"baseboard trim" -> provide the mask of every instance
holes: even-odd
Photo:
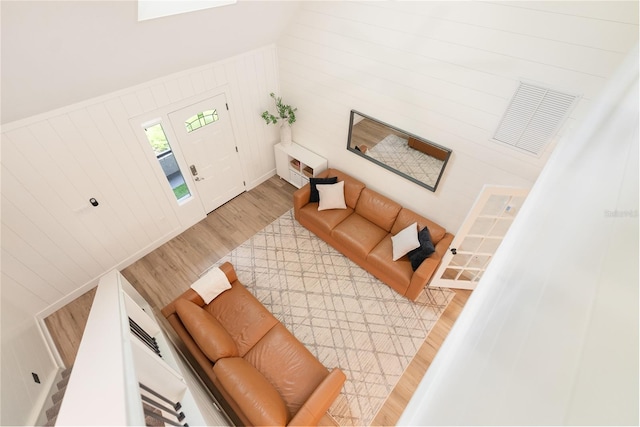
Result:
[[[192,226],[192,223],[186,227],[179,227],[171,231],[131,256],[107,269],[99,275],[90,280],[75,290],[61,298],[36,314],[35,316],[38,321],[43,320],[47,317],[77,298],[97,286],[100,278],[108,272],[114,269],[120,271],[159,247]]]
[[[248,191],[256,187],[269,179],[273,176],[276,175],[276,169],[274,168],[256,179],[251,181],[246,184],[246,191]]]

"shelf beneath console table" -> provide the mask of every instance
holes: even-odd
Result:
[[[310,177],[315,177],[321,172],[327,169],[327,160],[294,142],[286,146],[280,142],[274,146],[277,173],[281,178],[286,180],[296,187],[300,188],[308,183]]]

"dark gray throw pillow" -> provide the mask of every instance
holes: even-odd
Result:
[[[423,261],[435,252],[435,248],[431,240],[430,234],[426,225],[418,234],[418,239],[421,246],[409,252],[408,255],[413,270],[415,271],[420,266]]]
[[[318,184],[333,184],[337,183],[337,177],[331,177],[327,178],[309,178],[310,186],[310,194],[309,203],[319,203],[319,193],[316,186]]]

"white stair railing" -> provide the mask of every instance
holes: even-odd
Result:
[[[155,418],[169,425],[207,425],[182,375],[174,355],[149,305],[118,271],[111,271],[100,280],[60,411],[56,420],[56,425],[116,425],[120,426],[145,425],[145,417]]]

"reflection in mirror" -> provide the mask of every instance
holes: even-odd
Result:
[[[350,119],[350,125],[347,149],[430,190],[435,191],[451,154],[451,150],[396,128],[352,109]]]

